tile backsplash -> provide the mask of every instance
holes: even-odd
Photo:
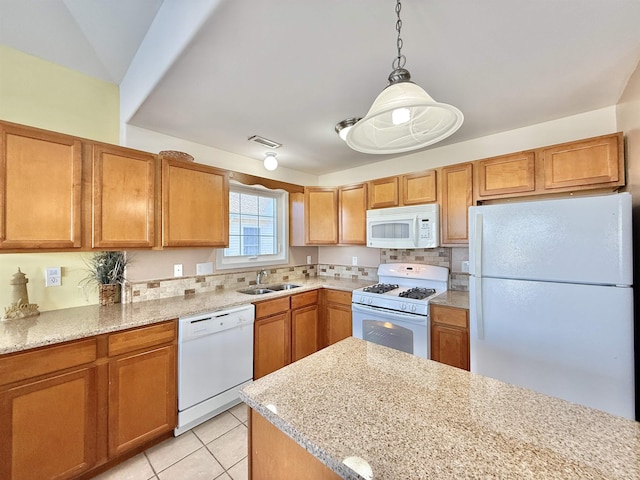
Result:
[[[238,289],[256,284],[257,269],[247,271],[228,273],[220,273],[209,275],[201,275],[134,282],[126,282],[123,291],[123,303],[132,303],[163,298],[230,289]],[[269,273],[263,281],[266,285],[281,282],[289,282],[316,277],[316,265],[302,265],[276,268],[264,268]]]
[[[257,269],[247,271],[162,279],[126,283],[123,292],[123,302],[130,303],[170,297],[230,289],[238,289],[256,284]],[[323,276],[342,279],[369,280],[373,283],[378,281],[377,267],[354,266],[327,264],[291,266],[267,269],[268,275],[263,282],[267,284],[300,280],[318,276]],[[381,249],[380,254],[380,263],[398,263],[403,262],[435,265],[448,268],[450,272],[449,290],[468,291],[468,273],[453,272],[452,263],[452,249],[445,247],[432,249]]]

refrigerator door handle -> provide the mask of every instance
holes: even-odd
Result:
[[[475,314],[476,314],[477,337],[480,341],[484,339],[484,327],[482,301],[482,244],[483,222],[483,215],[480,213],[476,213],[475,222],[475,231],[474,248],[475,260],[476,304]]]

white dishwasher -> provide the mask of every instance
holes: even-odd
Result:
[[[253,380],[253,327],[255,312],[254,304],[245,305],[179,319],[178,346],[178,423],[173,435],[179,435],[223,411],[240,402],[238,393],[241,387]]]

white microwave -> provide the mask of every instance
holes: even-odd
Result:
[[[366,215],[367,233],[367,247],[401,249],[424,248],[434,248],[439,246],[439,204],[426,204],[423,205],[367,210]]]

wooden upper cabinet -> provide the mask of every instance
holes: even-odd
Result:
[[[108,145],[97,144],[93,146],[92,165],[92,209],[93,213],[92,248],[121,248],[154,247],[154,237],[157,159],[153,154]]]
[[[468,209],[472,204],[472,163],[465,163],[442,168],[440,176],[441,206],[441,221],[442,245],[468,244]]]
[[[534,151],[529,151],[485,159],[475,162],[476,193],[478,198],[482,199],[494,196],[527,192],[533,192],[535,188],[535,155]]]
[[[344,186],[339,188],[339,244],[366,245],[366,221],[367,199],[367,183],[355,184],[357,185]]]
[[[163,246],[202,246],[223,247],[228,245],[229,225],[229,183],[228,172],[208,166],[189,162],[164,158],[162,162],[162,196]]]
[[[399,206],[401,197],[400,192],[401,184],[398,176],[393,177],[382,178],[369,181],[368,184],[369,197],[368,208],[373,209]]]
[[[419,204],[432,203],[437,201],[436,180],[436,170],[428,170],[430,171],[420,172],[401,176],[402,204],[405,205],[414,205]]]
[[[77,248],[81,246],[82,146],[80,139],[41,130],[0,123],[0,248],[9,249],[34,248],[54,248],[58,249]]]
[[[624,185],[625,181],[623,146],[623,135],[621,132],[616,134],[597,137],[590,139],[553,146],[541,150],[541,161],[544,174],[544,186],[545,190],[593,188],[595,186],[603,187]]]
[[[305,215],[305,240],[307,244],[318,245],[330,245],[338,243],[338,189],[330,187],[305,187],[305,197],[304,201]]]

